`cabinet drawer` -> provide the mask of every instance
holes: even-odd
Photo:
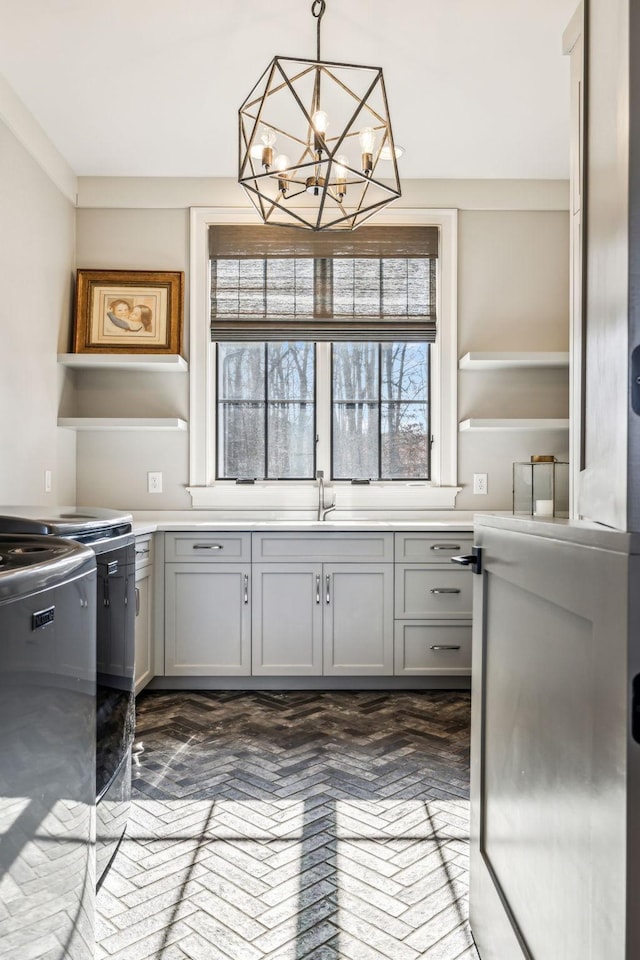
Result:
[[[431,621],[427,623],[396,621],[394,633],[395,675],[443,674],[444,675],[469,674],[471,669],[471,647],[472,629],[470,624]]]
[[[397,564],[395,570],[395,619],[401,619],[435,617],[440,618],[470,618],[472,609],[472,577],[468,568],[456,567],[452,564],[428,565]]]
[[[230,533],[226,532],[218,533],[207,531],[202,533],[189,532],[167,533],[166,538],[165,557],[168,562],[198,562],[209,563],[216,562],[223,563],[245,561],[250,560],[250,533]]]
[[[396,561],[402,563],[444,563],[452,556],[470,552],[474,536],[470,532],[424,533],[407,533],[395,533]]]
[[[136,571],[152,564],[153,560],[153,537],[150,533],[149,535],[143,535],[135,537],[135,567]]]
[[[253,533],[253,560],[262,562],[271,560],[281,562],[288,562],[297,560],[339,562],[376,562],[393,560],[393,533],[315,533],[311,536],[293,532],[260,533]]]

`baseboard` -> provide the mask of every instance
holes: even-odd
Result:
[[[382,676],[337,676],[329,677],[263,676],[259,677],[253,676],[157,676],[144,689],[149,690],[245,690],[249,691],[264,690],[428,690],[469,690],[471,685],[471,676],[432,676],[410,677]]]

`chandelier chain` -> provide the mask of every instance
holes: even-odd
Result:
[[[321,21],[326,9],[326,4],[325,0],[314,0],[311,8],[312,16],[317,19],[317,54],[316,59],[319,63],[321,59],[321,44],[320,40],[321,28]]]

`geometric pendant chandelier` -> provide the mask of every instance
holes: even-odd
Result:
[[[310,229],[316,231],[354,229],[401,195],[396,156],[383,77],[382,68],[322,61],[320,53],[321,20],[326,8],[325,0],[315,0],[310,11],[317,21],[317,55],[315,61],[275,56],[239,110],[239,180],[265,223]]]

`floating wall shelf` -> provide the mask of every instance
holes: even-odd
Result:
[[[459,370],[473,370],[477,371],[534,368],[552,368],[569,367],[569,352],[469,352],[459,359]]]
[[[187,427],[186,421],[178,418],[97,418],[84,417],[80,418],[59,418],[56,424],[60,427],[82,431],[184,431]]]
[[[517,419],[513,418],[503,419],[474,419],[461,420],[459,427],[459,432],[476,431],[530,431],[569,430],[569,419]]]
[[[58,354],[58,363],[74,369],[99,370],[119,370],[141,372],[176,373],[186,372],[189,366],[183,357],[176,355],[135,354]]]

